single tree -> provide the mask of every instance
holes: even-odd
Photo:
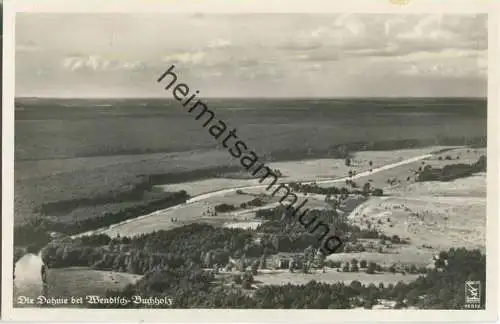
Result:
[[[371,186],[369,182],[366,182],[363,186],[363,193],[364,195],[368,195],[370,192]]]
[[[357,272],[359,271],[358,260],[356,259],[352,259],[351,262],[351,272]]]
[[[374,274],[377,268],[377,264],[374,262],[369,262],[368,267],[366,271],[366,273],[370,274]]]

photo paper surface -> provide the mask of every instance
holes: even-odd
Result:
[[[494,57],[498,57],[498,32],[494,3],[419,1],[275,1],[272,5],[263,1],[119,1],[81,1],[3,1],[3,117],[2,318],[14,320],[108,320],[317,322],[362,320],[401,321],[462,320],[493,320],[497,315],[498,200],[497,141],[498,99]]]

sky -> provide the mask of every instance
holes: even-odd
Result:
[[[155,80],[172,64],[179,81],[187,84],[192,92],[199,89],[199,97],[483,97],[487,95],[487,15],[480,15],[312,14],[123,14],[17,13],[16,24],[16,97],[160,97],[168,95]]]

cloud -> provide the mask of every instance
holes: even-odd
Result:
[[[64,69],[72,72],[84,70],[85,71],[105,71],[128,70],[135,70],[144,68],[144,64],[139,61],[127,61],[112,59],[108,59],[102,56],[98,55],[90,55],[88,56],[71,56],[64,58],[61,64]]]
[[[480,74],[480,70],[474,67],[453,65],[451,64],[440,63],[436,64],[423,64],[413,65],[410,67],[399,72],[404,75],[416,76],[439,77],[451,77],[453,78],[470,77],[478,76]]]
[[[472,50],[485,49],[487,45],[487,15],[409,15],[405,16],[397,15],[340,15],[328,25],[316,26],[312,28],[299,31],[296,37],[278,45],[278,49],[285,51],[303,52],[300,54],[311,58],[317,57],[319,62],[329,57],[326,51],[332,51],[330,57],[348,57],[352,55],[360,57],[399,56],[419,51],[438,52],[449,49],[467,49]]]
[[[464,57],[453,59],[425,59],[415,60],[412,62],[404,63],[403,67],[399,72],[400,74],[410,76],[422,76],[444,78],[482,78],[486,76],[487,72],[487,62],[485,57],[480,56],[478,57]]]
[[[311,51],[306,53],[302,53],[295,56],[295,59],[299,61],[325,62],[334,61],[338,61],[339,59],[339,54],[334,50],[330,49],[330,50],[315,51]]]
[[[208,42],[208,43],[207,47],[213,49],[222,49],[227,48],[231,46],[231,42],[228,40],[218,38],[220,39],[214,39]]]
[[[186,64],[190,64],[194,65],[201,64],[203,63],[206,57],[206,53],[201,51],[196,51],[192,52],[183,52],[166,55],[162,58],[162,61],[165,62],[174,64],[175,63]]]

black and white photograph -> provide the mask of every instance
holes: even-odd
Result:
[[[491,47],[488,12],[412,12],[403,8],[404,2],[379,1],[388,8],[401,7],[400,12],[285,11],[266,11],[166,10],[134,11],[129,0],[117,11],[93,10],[55,1],[44,11],[44,1],[28,10],[16,8],[14,1],[4,1],[3,149],[3,236],[3,308],[12,318],[28,310],[42,319],[79,311],[119,314],[123,309],[139,309],[165,316],[178,310],[221,310],[247,309],[248,321],[269,309],[277,312],[343,310],[370,319],[415,314],[414,320],[432,320],[421,310],[433,310],[443,318],[471,319],[497,311],[497,273],[490,273],[490,265],[498,266],[497,197],[490,195],[497,187],[486,164],[498,165],[490,126],[498,104],[489,102]],[[461,310],[455,315],[448,315],[442,310]],[[55,2],[65,9],[51,12]]]

